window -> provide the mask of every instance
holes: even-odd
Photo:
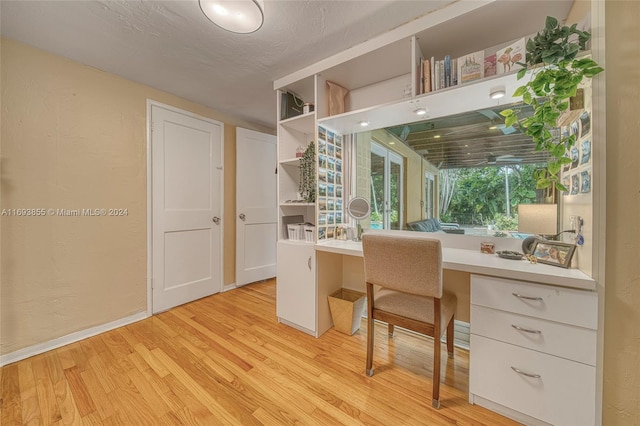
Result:
[[[424,218],[429,219],[434,217],[435,201],[435,177],[433,173],[425,172],[425,187],[424,206],[425,212]]]

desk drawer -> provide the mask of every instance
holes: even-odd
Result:
[[[475,305],[471,305],[471,333],[561,357],[595,366],[596,358],[597,334],[595,330],[558,323]]]
[[[595,384],[596,372],[594,367],[571,361],[475,335],[472,335],[470,357],[470,393],[555,425],[572,425],[579,426],[593,425],[595,421]],[[527,377],[523,373],[538,375],[540,377]],[[513,368],[519,369],[522,373],[515,372]]]
[[[471,304],[479,305],[515,313],[597,330],[597,293],[589,291],[570,289],[565,288],[485,276],[471,275]]]

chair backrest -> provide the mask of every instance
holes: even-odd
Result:
[[[431,297],[442,298],[442,255],[441,244],[438,239],[427,238],[416,236],[365,233],[362,239],[366,282],[388,288],[408,293]]]

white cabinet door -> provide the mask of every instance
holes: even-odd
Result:
[[[316,329],[316,309],[317,303],[315,257],[314,246],[309,244],[288,242],[279,242],[277,249],[277,314],[278,318],[296,326],[301,327],[315,335]]]

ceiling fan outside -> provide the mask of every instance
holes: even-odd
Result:
[[[517,132],[518,130],[512,126],[506,127],[504,123],[504,118],[499,115],[492,110],[481,110],[477,112],[481,114],[490,119],[491,125],[490,129],[492,128],[499,129],[503,134],[507,135],[512,134]]]
[[[517,163],[522,161],[522,158],[518,158],[511,154],[508,154],[497,156],[490,154],[487,159],[483,161],[476,164],[476,166],[487,164],[488,165],[493,165],[501,163]]]

